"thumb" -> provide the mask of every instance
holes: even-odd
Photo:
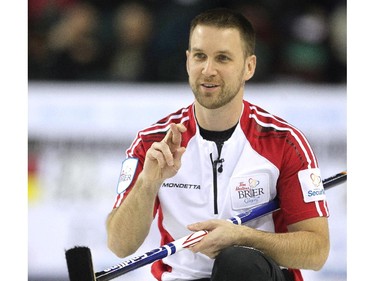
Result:
[[[174,154],[174,158],[177,160],[181,160],[183,154],[185,153],[186,149],[185,147],[180,147],[177,149],[176,150]]]

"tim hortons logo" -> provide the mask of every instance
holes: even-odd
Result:
[[[259,187],[258,186],[260,182],[258,180],[251,178],[250,178],[247,183],[245,182],[240,182],[238,186],[237,185],[235,190],[236,190],[240,199],[252,198],[256,198],[264,194],[264,192],[263,188]]]

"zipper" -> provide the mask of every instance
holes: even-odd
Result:
[[[213,176],[213,185],[214,205],[214,214],[217,215],[218,213],[218,206],[217,197],[218,193],[217,182],[217,172],[221,173],[223,170],[223,165],[224,159],[220,159],[221,149],[223,144],[221,143],[219,144],[217,144],[218,152],[218,158],[215,160],[213,160],[212,152],[211,154],[210,152],[210,157],[212,166]],[[219,168],[218,169],[218,164],[220,164]]]

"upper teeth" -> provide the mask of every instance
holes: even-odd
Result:
[[[215,87],[215,85],[213,84],[204,84],[205,87]]]

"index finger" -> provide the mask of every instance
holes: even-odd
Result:
[[[181,133],[178,129],[177,125],[172,123],[170,128],[172,133],[172,138],[171,140],[172,144],[178,145],[182,144],[181,143],[182,138]]]
[[[176,148],[180,147],[182,139],[182,133],[186,131],[186,127],[182,124],[178,124],[172,123],[170,126],[170,130],[166,136],[164,140],[167,144],[173,145]]]
[[[213,230],[216,226],[216,221],[214,220],[207,220],[205,221],[198,222],[191,224],[187,225],[187,228],[192,231],[197,231],[204,230],[209,231]]]

